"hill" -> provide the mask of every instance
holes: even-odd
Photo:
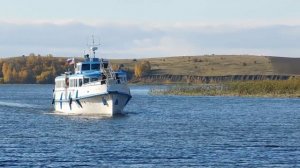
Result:
[[[215,76],[238,75],[300,75],[300,58],[271,57],[265,56],[243,55],[206,55],[204,56],[181,56],[156,58],[134,59],[112,59],[111,62],[114,68],[121,67],[127,71],[130,79],[139,80],[148,76],[178,75],[181,76]],[[68,59],[63,57],[43,56],[31,54],[28,56],[0,59],[0,83],[53,83],[55,76],[59,75],[69,69],[72,70],[73,66],[68,66],[64,60]],[[135,78],[134,73],[136,66],[145,62],[152,68],[145,73],[143,73],[142,77]],[[77,58],[77,60],[82,60],[82,58]]]
[[[292,74],[299,75],[300,73],[300,58],[295,58],[277,57],[269,57],[270,60],[272,64],[273,73],[278,74]]]
[[[183,75],[206,76],[214,76],[237,75],[300,75],[300,58],[271,57],[267,56],[241,55],[209,55],[204,56],[188,56],[166,57],[159,58],[137,59],[132,59],[112,60],[111,62],[114,64],[122,64],[130,69],[134,69],[134,65],[139,62],[149,61],[151,65],[151,71],[147,74],[156,75]]]

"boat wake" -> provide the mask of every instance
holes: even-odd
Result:
[[[0,106],[14,107],[25,108],[33,108],[38,109],[42,107],[38,105],[29,104],[25,103],[21,103],[13,102],[0,101]]]

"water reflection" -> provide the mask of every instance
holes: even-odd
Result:
[[[58,116],[62,116],[70,119],[76,120],[80,119],[78,120],[96,120],[103,119],[101,120],[106,119],[119,119],[124,118],[128,116],[128,112],[127,112],[120,114],[109,115],[101,114],[68,114],[60,112],[54,111],[53,112],[47,113],[46,114]]]

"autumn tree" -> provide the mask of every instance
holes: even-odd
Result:
[[[12,73],[10,64],[5,62],[6,63],[3,63],[2,69],[3,77],[3,81],[6,83],[10,83],[12,78]]]
[[[0,59],[0,78],[2,78],[3,77],[2,68],[4,62]]]
[[[149,61],[145,61],[140,63],[135,64],[134,71],[135,77],[139,78],[140,77],[141,77],[146,74],[150,72],[151,68],[151,65]]]
[[[111,66],[113,71],[116,71],[120,69],[118,68],[120,68],[118,64],[112,64]]]
[[[25,69],[21,71],[20,70],[19,75],[20,83],[34,83],[32,82],[36,80],[33,79],[32,72],[33,71],[26,69]]]
[[[40,84],[51,83],[53,82],[55,77],[53,76],[51,71],[45,71],[46,72],[42,72],[40,75],[36,76],[36,82]]]
[[[122,69],[124,70],[125,67],[124,64],[111,64],[112,70],[115,71]]]
[[[61,58],[55,58],[51,55],[46,56],[36,55],[32,53],[28,56],[24,56],[20,57],[3,59],[0,60],[0,78],[2,83],[54,83],[55,76],[59,75],[66,71],[68,67],[66,64],[65,59]]]

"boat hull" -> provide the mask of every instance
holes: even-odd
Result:
[[[112,116],[113,115],[122,113],[124,108],[128,102],[131,98],[131,95],[115,92],[111,92],[106,94],[101,94],[83,98],[78,99],[60,100],[56,100],[54,104],[55,111],[59,113],[70,114],[88,114],[86,115],[94,114],[105,115]]]

